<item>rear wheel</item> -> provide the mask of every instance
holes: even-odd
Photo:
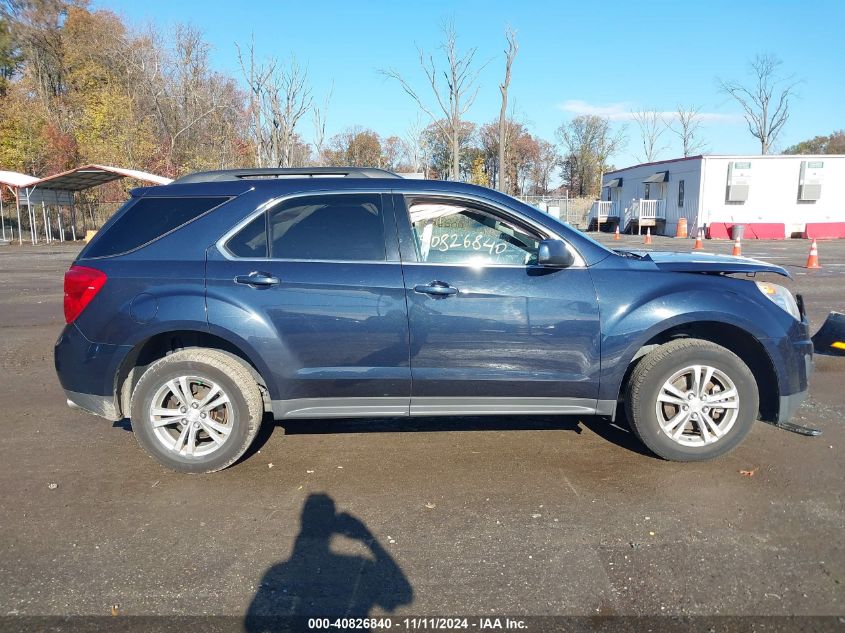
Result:
[[[633,430],[646,446],[659,456],[672,461],[700,461],[714,458],[730,451],[744,439],[756,418],[759,406],[758,388],[750,369],[732,352],[712,342],[696,339],[679,339],[658,347],[643,358],[631,374],[626,401],[626,409]]]
[[[153,363],[144,373],[133,391],[131,402],[131,420],[134,433],[142,447],[156,460],[171,469],[189,473],[207,473],[223,469],[235,462],[247,449],[257,434],[264,412],[261,394],[251,372],[238,360],[220,351],[208,349],[188,349],[175,352]]]

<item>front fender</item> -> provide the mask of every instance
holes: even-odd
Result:
[[[616,285],[616,291],[600,298],[602,326],[601,363],[599,399],[616,400],[628,367],[640,349],[661,333],[680,326],[705,322],[733,326],[746,332],[758,341],[771,360],[773,356],[775,343],[786,335],[788,315],[777,315],[778,308],[761,295],[759,299],[745,287],[735,286],[749,282],[720,277],[710,278],[699,275],[668,275],[664,273],[645,274],[640,273],[636,282],[632,279],[630,284]],[[624,281],[618,273],[614,284]],[[598,281],[596,287],[608,293]],[[699,282],[691,289],[690,282]]]

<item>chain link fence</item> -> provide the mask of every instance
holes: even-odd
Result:
[[[575,198],[555,196],[524,196],[519,198],[524,202],[556,217],[581,230],[586,230],[588,222],[588,216],[593,202],[593,198]]]

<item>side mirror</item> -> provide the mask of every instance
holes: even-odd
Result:
[[[560,240],[549,239],[551,240],[542,240],[539,245],[538,256],[538,264],[546,266],[565,268],[571,266],[575,263],[575,257],[564,242]]]

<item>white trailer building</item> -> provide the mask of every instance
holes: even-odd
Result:
[[[728,238],[733,224],[745,224],[745,238],[845,237],[845,155],[757,155],[749,156],[702,155],[642,164],[610,172],[603,176],[601,200],[594,203],[590,215],[590,224],[633,232],[650,227],[656,234],[675,235],[679,218],[686,218],[690,233],[694,236],[697,230],[705,230],[707,237]]]

